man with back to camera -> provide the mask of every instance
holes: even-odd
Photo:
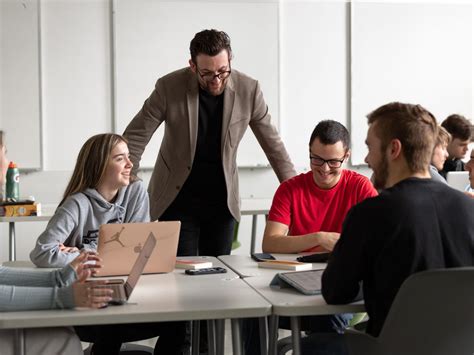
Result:
[[[447,131],[451,134],[452,138],[447,148],[449,156],[447,160],[445,161],[443,169],[440,173],[446,180],[447,173],[451,171],[464,171],[464,163],[462,160],[465,156],[468,150],[469,143],[474,140],[474,129],[472,123],[462,115],[454,114],[447,117],[441,124]]]
[[[474,209],[474,201],[461,192],[430,179],[429,165],[437,133],[437,125],[434,116],[421,106],[395,102],[380,107],[368,115],[369,128],[366,141],[369,151],[365,160],[373,170],[375,187],[384,189],[377,198],[368,199],[353,207],[348,214],[339,240],[334,248],[322,278],[322,294],[328,304],[343,304],[353,302],[359,293],[361,281],[369,319],[366,332],[374,336],[378,336],[394,299],[401,285],[410,275],[429,269],[469,266],[474,265],[474,220],[472,216]],[[303,354],[326,354],[331,351],[346,355],[349,351],[347,338],[343,335],[321,336],[313,335],[303,340]],[[402,250],[403,258],[399,257]]]
[[[141,110],[130,123],[123,134],[128,140],[134,169],[138,168],[141,155],[154,132],[164,121],[166,126],[159,153],[149,186],[151,218],[163,220],[180,220],[182,224],[177,255],[205,255],[214,256],[230,254],[235,222],[240,219],[240,207],[236,158],[237,148],[246,129],[250,126],[271,164],[280,182],[297,174],[276,129],[273,125],[258,82],[231,67],[232,53],[229,36],[224,32],[211,29],[198,32],[190,43],[191,58],[188,67],[173,72],[159,79],[152,94],[145,102]]]

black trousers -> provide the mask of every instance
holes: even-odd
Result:
[[[161,322],[159,323],[114,324],[106,325],[80,326],[76,326],[75,330],[81,341],[94,343],[92,349],[93,355],[109,355],[118,354],[122,343],[142,340],[160,336],[155,346],[154,351],[154,355],[181,355],[186,353],[186,348],[184,341],[186,334],[186,322]]]
[[[181,228],[178,247],[178,256],[210,256],[229,255],[231,250],[235,225],[236,221],[230,213],[226,205],[209,203],[205,201],[187,201],[182,198],[172,203],[159,219],[163,221],[177,220],[181,221]]]

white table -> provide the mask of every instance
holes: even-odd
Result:
[[[249,199],[241,199],[241,215],[252,215],[252,220],[251,243],[251,247],[250,254],[255,252],[256,235],[257,225],[257,219],[258,215],[265,215],[267,218],[271,205],[273,199],[264,199],[258,198],[260,199],[247,198]]]
[[[267,300],[272,304],[272,316],[270,317],[269,344],[269,354],[276,354],[276,346],[278,335],[278,316],[288,316],[291,320],[291,326],[293,341],[293,354],[300,355],[300,336],[299,317],[309,315],[326,315],[344,313],[365,312],[363,301],[345,305],[328,305],[321,295],[310,296],[302,294],[292,288],[279,289],[268,286],[276,273],[288,271],[286,270],[259,268],[257,263],[250,256],[234,255],[227,256],[219,256],[220,260],[242,277],[244,281],[248,284]],[[286,260],[295,260],[298,255],[294,254],[273,254],[277,259]],[[325,268],[326,263],[313,263],[313,269],[320,269]]]
[[[246,255],[224,255],[218,257],[223,263],[242,278],[258,277],[273,278],[274,275],[279,272],[287,272],[291,270],[284,270],[264,268],[259,268],[257,262],[253,260],[250,256]],[[309,254],[311,253],[306,253],[302,254],[272,254],[276,259],[283,260],[287,260],[296,261],[296,258],[301,255]],[[313,269],[323,269],[326,267],[326,263],[313,263]]]
[[[22,344],[22,328],[51,327],[79,325],[122,323],[131,323],[197,320],[219,320],[217,330],[223,330],[223,319],[232,319],[233,354],[241,354],[238,319],[252,317],[265,317],[271,314],[271,305],[234,273],[230,270],[225,274],[218,274],[195,276],[184,275],[184,270],[176,270],[171,273],[165,274],[143,275],[140,279],[127,305],[119,306],[110,306],[104,309],[58,310],[7,312],[0,314],[0,329],[19,329],[17,336],[18,343]],[[223,353],[223,344],[217,336],[217,353]],[[216,259],[212,258],[214,266],[225,266]]]

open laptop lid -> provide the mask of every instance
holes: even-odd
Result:
[[[151,231],[148,237],[135,262],[128,278],[124,285],[125,292],[127,300],[130,296],[146,266],[149,260],[156,245],[156,239]]]
[[[101,225],[99,229],[98,252],[101,258],[103,266],[100,271],[100,276],[118,276],[129,275],[137,257],[151,231],[156,239],[156,245],[143,273],[164,273],[173,271],[175,265],[180,229],[180,221],[166,221],[164,222],[136,223],[114,224],[107,224]]]
[[[462,191],[466,191],[466,189],[469,185],[470,184],[469,177],[469,172],[465,171],[452,171],[447,173],[446,179],[449,186],[453,187],[455,189]]]

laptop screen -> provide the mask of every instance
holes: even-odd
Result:
[[[446,177],[448,185],[449,185],[454,188],[461,191],[466,191],[466,189],[469,185],[470,181],[469,180],[469,172],[467,171],[452,171],[447,173],[447,177]]]
[[[129,298],[141,275],[155,247],[156,243],[156,238],[151,231],[135,262],[124,286],[127,299]]]

